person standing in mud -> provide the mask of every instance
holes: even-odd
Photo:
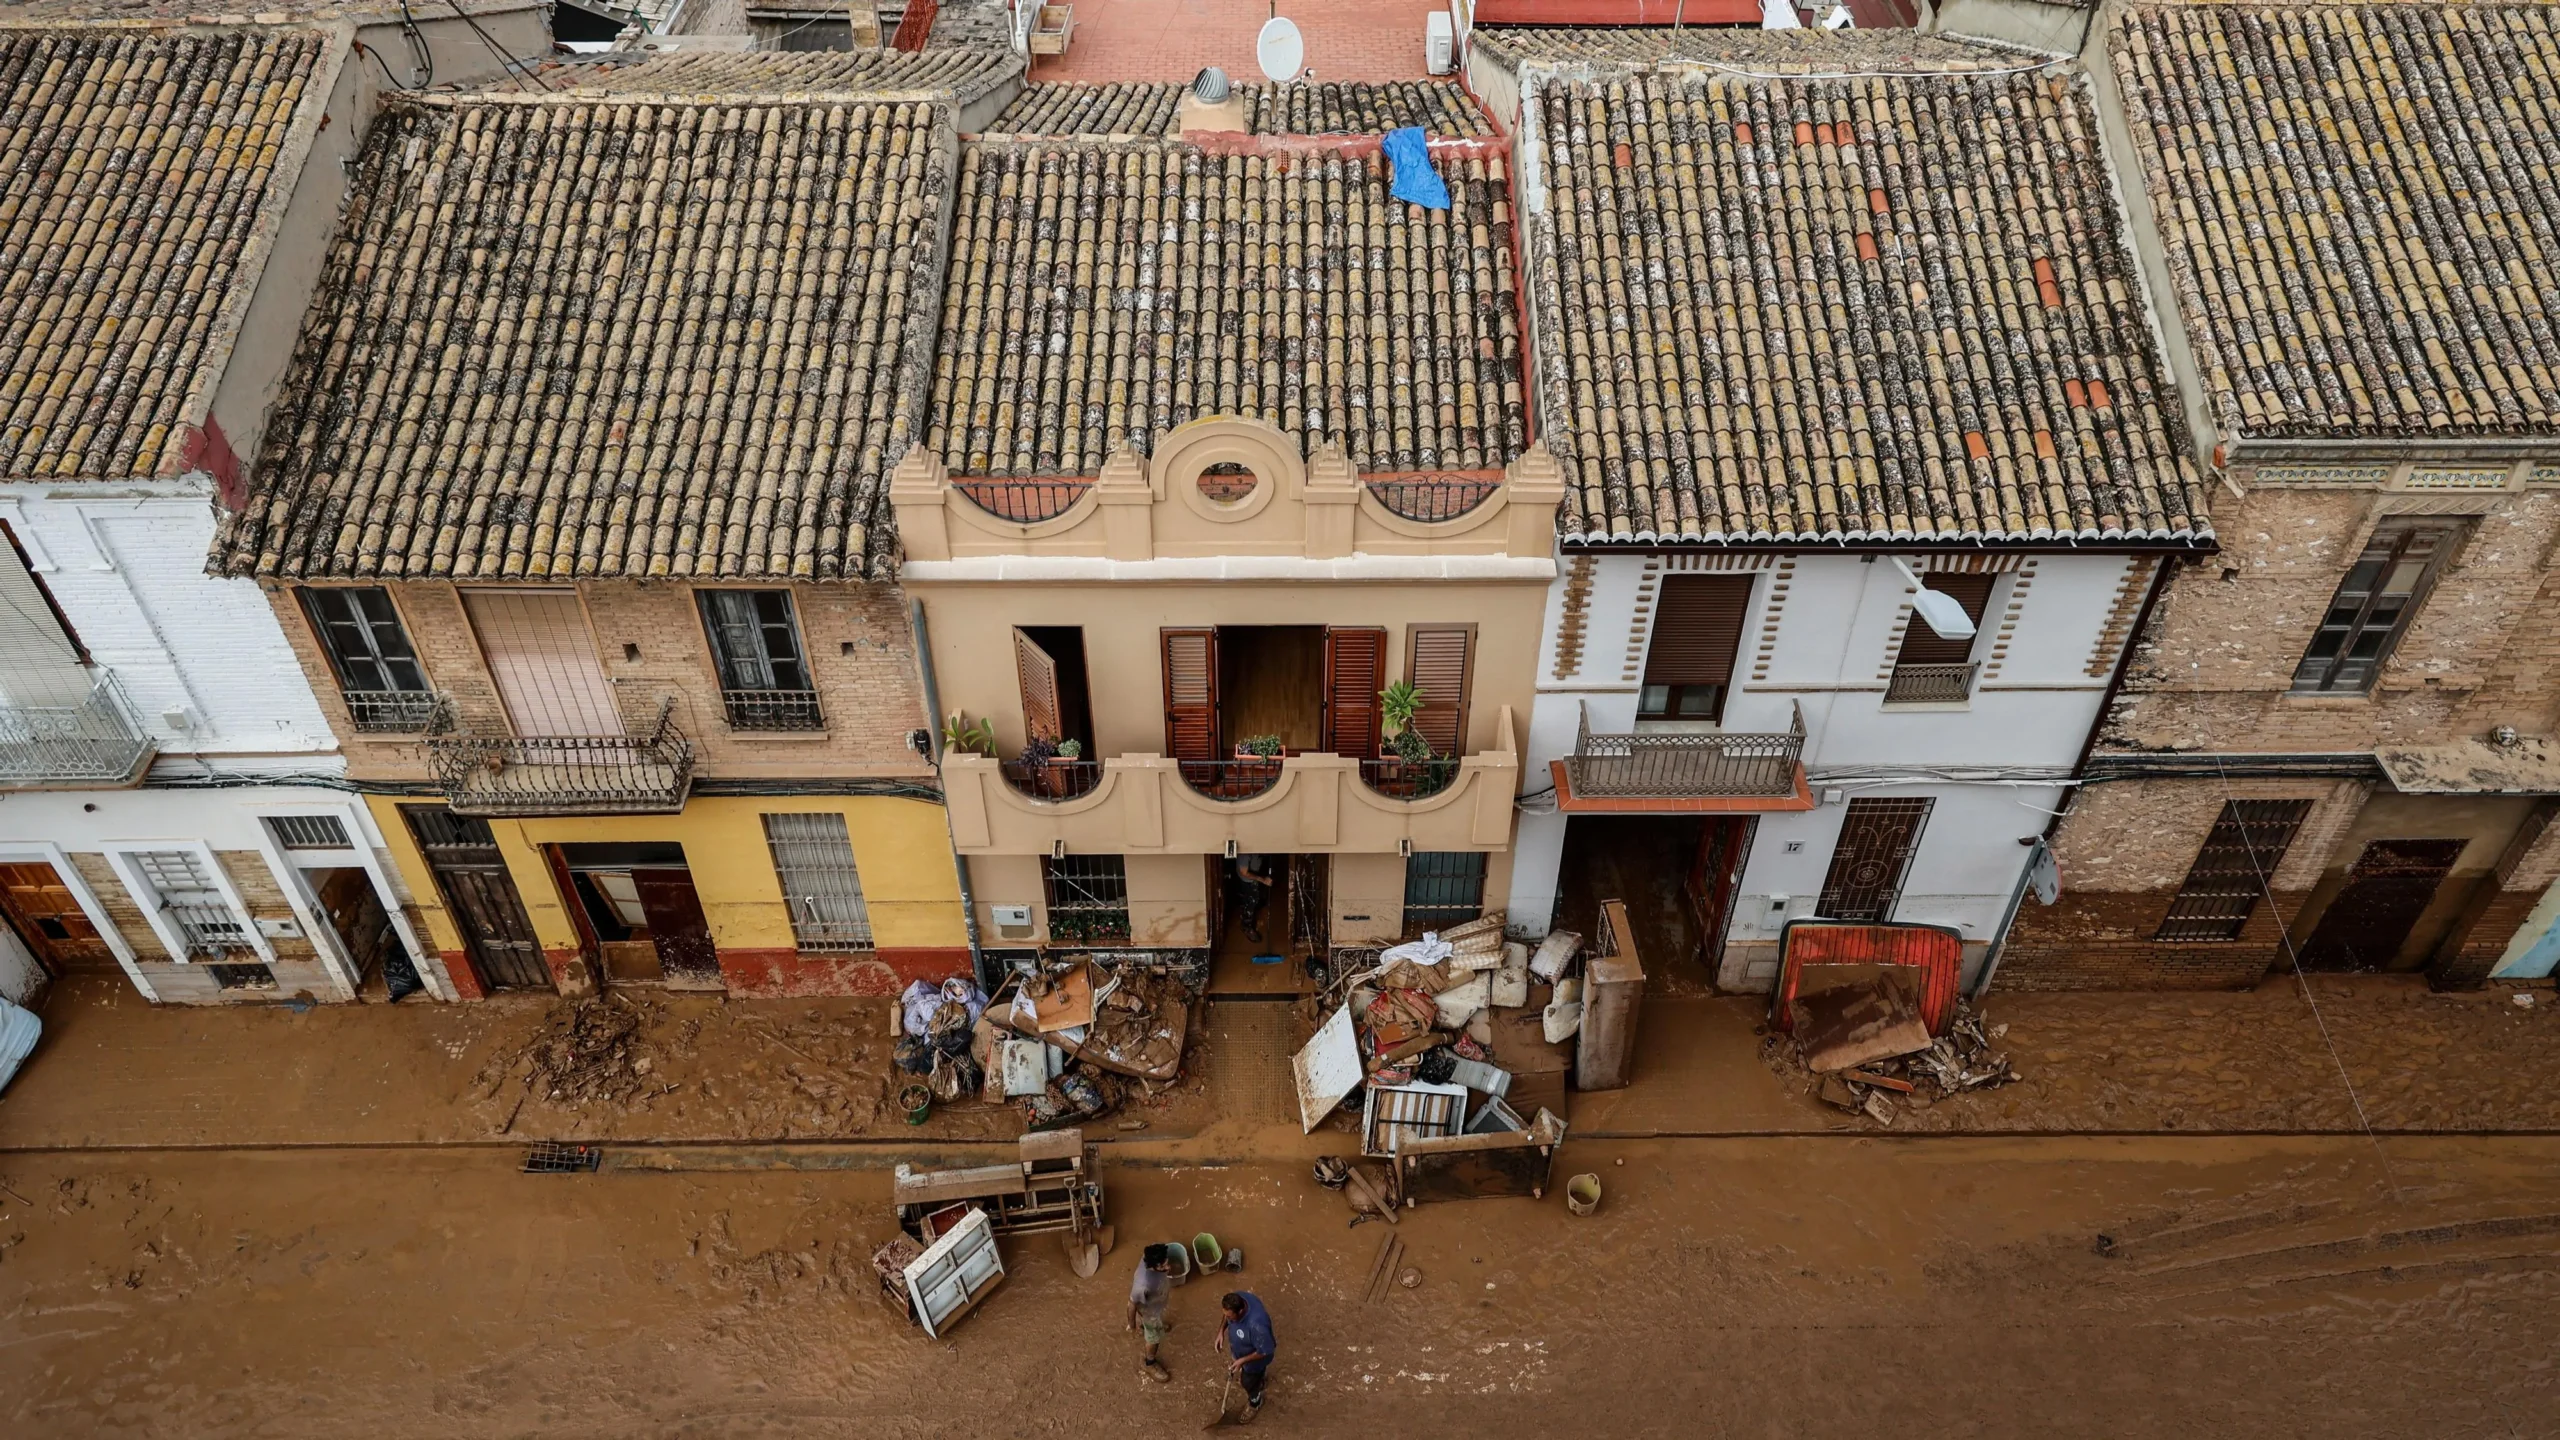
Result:
[[[1158,1382],[1169,1382],[1171,1377],[1160,1357],[1159,1347],[1170,1325],[1166,1312],[1171,1286],[1170,1273],[1172,1267],[1169,1244],[1156,1244],[1145,1247],[1134,1277],[1131,1291],[1128,1327],[1140,1331],[1145,1347],[1143,1362],[1144,1373]]]
[[[1249,1425],[1257,1418],[1264,1401],[1266,1373],[1277,1347],[1268,1310],[1253,1292],[1229,1292],[1221,1298],[1222,1326],[1213,1344],[1228,1357],[1229,1367],[1246,1396],[1246,1406],[1236,1423]]]

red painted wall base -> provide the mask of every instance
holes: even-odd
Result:
[[[790,949],[723,950],[718,957],[730,995],[748,997],[895,996],[916,979],[936,980],[969,973],[969,956],[966,947],[885,949],[861,954],[806,954]]]

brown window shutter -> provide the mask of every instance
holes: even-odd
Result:
[[[1380,736],[1379,694],[1384,685],[1387,632],[1382,628],[1329,627],[1326,632],[1325,666],[1326,682],[1323,749],[1337,755],[1357,759],[1378,757]]]
[[[1939,636],[1915,612],[1908,621],[1895,665],[1956,665],[1966,663],[1973,648],[1973,639],[1955,640]],[[1985,612],[1995,576],[1987,574],[1933,573],[1921,577],[1927,588],[1956,598],[1978,628]]]
[[[1026,739],[1058,740],[1062,733],[1056,662],[1046,651],[1018,628],[1013,631]]]
[[[1166,629],[1161,630],[1165,688],[1166,744],[1172,759],[1206,761],[1218,759],[1217,675],[1216,634],[1214,629]]]
[[[1643,680],[1644,685],[1724,685],[1730,683],[1754,576],[1746,575],[1678,575],[1666,577],[1661,585]]]
[[[1471,657],[1474,627],[1470,626],[1412,626],[1408,632],[1408,677],[1421,693],[1422,705],[1414,724],[1436,753],[1445,757],[1462,753],[1471,680]]]

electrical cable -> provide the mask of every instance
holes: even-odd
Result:
[[[402,88],[426,88],[434,84],[434,66],[432,52],[409,7],[409,0],[400,0],[401,26],[404,36],[410,43],[420,76],[415,86]],[[388,74],[387,62],[384,68]]]
[[[364,45],[361,41],[356,41],[355,46],[360,52],[370,56],[381,70],[387,82],[396,90],[406,90],[410,88],[399,79],[389,66],[377,47]]]
[[[502,67],[521,89],[549,93],[551,88],[536,75],[532,75],[533,84],[527,87],[526,80],[531,73],[529,63],[510,56],[463,6],[460,0],[445,0],[448,5],[480,39],[485,46],[501,61]]]

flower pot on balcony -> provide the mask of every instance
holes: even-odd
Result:
[[[1051,757],[1040,766],[1040,790],[1046,799],[1067,799],[1073,793],[1074,767],[1078,761],[1069,757]]]

